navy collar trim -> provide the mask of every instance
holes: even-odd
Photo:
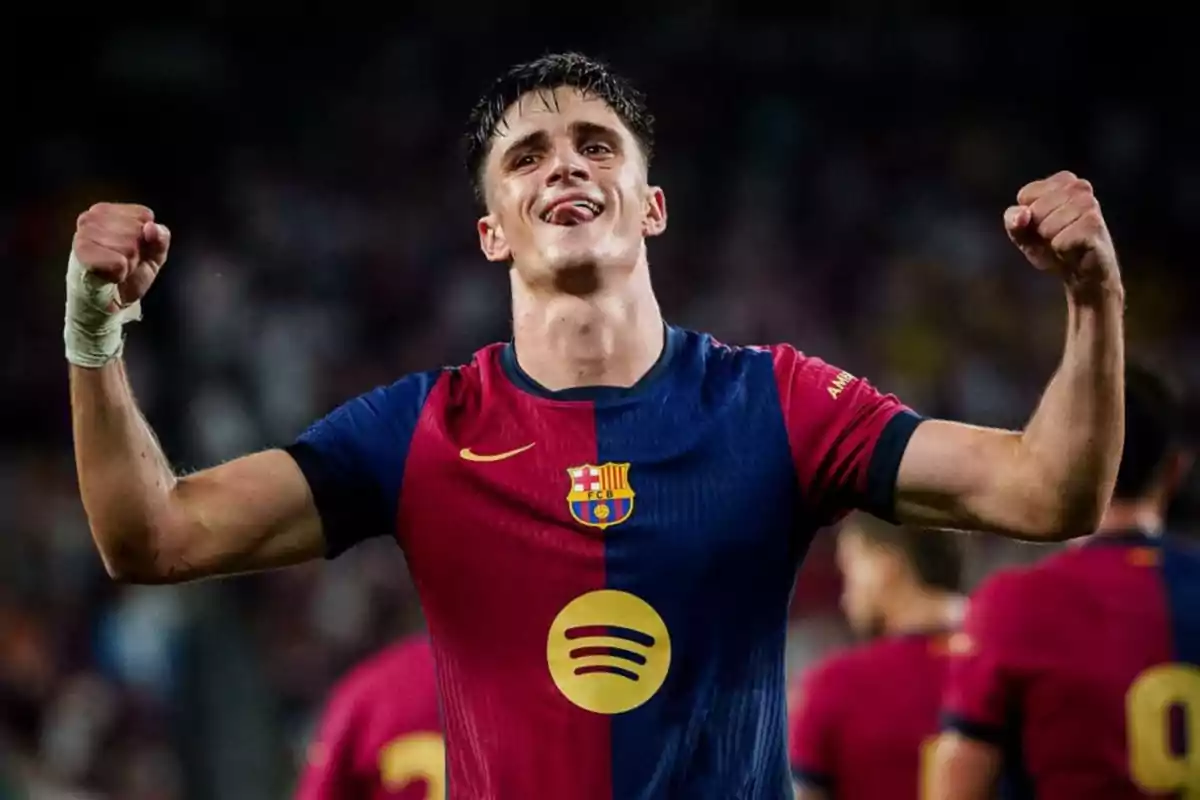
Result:
[[[520,390],[539,397],[562,401],[586,401],[599,402],[628,399],[643,394],[650,388],[656,385],[667,372],[682,347],[684,334],[680,329],[664,324],[664,347],[657,361],[637,383],[630,387],[606,386],[595,386],[575,387],[555,391],[547,388],[538,383],[521,368],[516,357],[515,343],[510,340],[504,347],[501,354],[501,366],[507,378]]]

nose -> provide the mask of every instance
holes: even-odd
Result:
[[[547,185],[552,186],[561,183],[567,183],[584,182],[590,179],[590,172],[587,160],[571,146],[561,146],[555,149],[549,171],[546,178]]]

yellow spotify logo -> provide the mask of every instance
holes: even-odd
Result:
[[[547,641],[547,658],[552,679],[564,696],[577,706],[598,714],[620,714],[644,704],[660,689],[668,673],[671,655],[669,633],[662,618],[649,604],[632,594],[615,590],[598,590],[580,596],[563,608],[552,623]]]

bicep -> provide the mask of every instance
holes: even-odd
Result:
[[[932,800],[985,800],[993,796],[1001,764],[1001,754],[997,747],[948,732],[942,736],[938,744],[931,783]]]
[[[239,458],[179,479],[173,490],[166,523],[161,528],[155,562],[163,580],[175,581],[288,566],[320,557],[325,550],[320,518],[307,483],[295,460],[283,450],[268,450]]]
[[[1036,540],[1042,527],[1038,506],[1042,499],[1019,469],[1021,433],[942,420],[928,420],[914,431],[901,458],[895,486],[895,514],[897,521],[907,524],[997,532],[1016,538]]]

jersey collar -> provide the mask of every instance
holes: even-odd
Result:
[[[555,391],[547,388],[538,383],[521,368],[516,357],[515,343],[511,340],[505,345],[501,353],[501,366],[507,378],[520,390],[539,397],[563,401],[583,401],[602,402],[627,399],[643,394],[664,378],[682,345],[684,334],[681,329],[664,324],[664,347],[657,361],[637,383],[630,387],[606,386],[602,385],[596,386],[574,387]]]

